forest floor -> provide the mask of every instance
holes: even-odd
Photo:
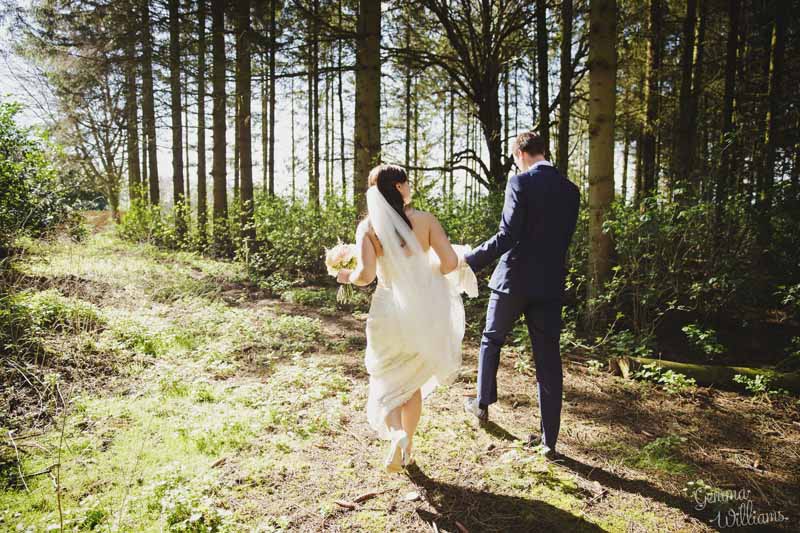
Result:
[[[393,476],[380,470],[386,444],[376,439],[366,422],[367,377],[363,364],[365,314],[337,309],[332,289],[299,289],[275,299],[252,285],[238,265],[121,241],[107,225],[79,244],[65,240],[29,243],[19,270],[31,296],[72,317],[90,317],[76,325],[42,333],[46,368],[57,374],[38,378],[34,366],[19,365],[13,383],[3,383],[3,409],[9,409],[0,440],[0,530],[33,531],[64,530],[141,531],[611,531],[708,531],[734,524],[728,509],[751,503],[756,511],[785,522],[745,530],[800,529],[800,418],[795,401],[772,402],[707,388],[675,396],[650,384],[611,376],[565,353],[565,399],[559,448],[565,457],[550,463],[522,446],[522,440],[539,424],[534,376],[517,366],[513,347],[505,351],[499,379],[500,398],[488,427],[475,426],[462,411],[463,396],[474,392],[477,346],[474,338],[465,344],[463,376],[453,385],[436,391],[425,404],[416,444],[417,467]],[[725,505],[697,498],[696,486],[707,491],[734,489],[738,499]],[[62,398],[67,408],[51,420],[33,414]]]

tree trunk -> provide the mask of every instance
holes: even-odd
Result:
[[[420,181],[419,160],[419,98],[414,96],[413,111],[413,139],[414,143],[413,150],[413,157],[414,175],[413,184],[415,189],[421,185]],[[418,82],[415,82],[414,86],[415,92],[416,94],[418,90]]]
[[[630,150],[630,133],[627,124],[624,129],[623,152],[623,166],[621,190],[622,202],[624,205],[627,201],[628,179],[628,173]]]
[[[169,32],[170,98],[172,141],[173,203],[175,211],[176,233],[179,239],[183,238],[186,232],[186,222],[185,213],[183,213],[185,198],[183,175],[183,149],[181,85],[180,74],[180,37],[179,0],[169,0],[168,6],[169,16]]]
[[[673,156],[672,189],[679,188],[686,186],[689,178],[688,173],[693,163],[689,158],[690,148],[688,144],[690,137],[689,131],[692,126],[692,122],[696,121],[696,116],[690,115],[691,109],[692,87],[692,63],[695,49],[695,27],[697,0],[687,0],[686,14],[683,22],[681,60],[680,64],[681,72],[681,83],[679,97],[678,127],[676,138],[676,144]]]
[[[275,136],[276,74],[277,35],[276,24],[276,12],[278,8],[276,0],[270,0],[270,13],[269,17],[270,31],[269,74],[269,107],[270,111],[269,122],[269,170],[268,174],[269,192],[270,196],[275,196]]]
[[[229,237],[227,229],[227,216],[228,212],[227,199],[226,142],[226,90],[225,86],[226,68],[224,29],[225,0],[211,0],[212,24],[212,51],[213,59],[212,72],[213,94],[213,159],[212,166],[213,188],[213,214],[214,240],[218,253],[228,254],[229,249]]]
[[[405,110],[405,153],[404,164],[406,171],[410,173],[411,149],[411,123],[412,119],[411,106],[411,100],[412,78],[410,66],[406,65],[405,70],[404,104]],[[410,48],[410,35],[411,33],[410,22],[407,21],[405,31],[405,44],[406,48]]]
[[[760,242],[762,249],[767,249],[772,238],[771,217],[773,206],[773,201],[775,178],[776,149],[780,144],[779,136],[782,132],[779,128],[780,117],[782,110],[781,102],[784,71],[784,61],[788,12],[787,4],[783,2],[775,2],[774,6],[775,10],[771,44],[769,79],[768,108],[766,123],[766,134],[764,140],[764,165],[761,171],[762,177],[762,187],[760,195],[760,207],[759,211],[760,221]]]
[[[127,156],[129,200],[131,205],[140,198],[141,190],[141,179],[139,155],[138,130],[138,109],[137,102],[136,61],[133,41],[127,47],[128,56],[126,66],[126,103]]]
[[[237,127],[239,133],[240,201],[242,234],[246,241],[245,246],[251,250],[255,240],[254,213],[254,199],[252,165],[251,108],[251,41],[250,0],[238,0],[237,7],[237,41],[236,46],[237,58],[237,69],[236,86],[238,106]]]
[[[239,106],[240,102],[237,92],[237,87],[234,87],[234,143],[233,149],[234,161],[234,170],[233,197],[235,202],[239,204],[240,192],[240,129],[238,126],[238,121],[240,114]],[[235,58],[234,77],[235,81],[239,79],[238,67],[238,63]]]
[[[143,124],[147,145],[148,175],[150,204],[159,206],[160,198],[156,136],[155,109],[152,62],[152,31],[150,19],[149,0],[142,0],[142,23],[143,27],[142,36],[142,90]]]
[[[539,111],[539,123],[538,130],[543,139],[545,147],[545,158],[550,160],[549,109],[549,85],[548,64],[548,41],[546,11],[546,0],[536,0],[536,36],[539,91],[538,105]]]
[[[314,200],[315,205],[319,205],[320,163],[320,146],[319,79],[319,73],[320,57],[319,52],[320,0],[313,0],[313,15],[312,26],[313,30],[312,49],[313,57],[312,62],[313,74],[312,78],[313,84],[313,118],[314,178],[317,190]]]
[[[603,223],[607,219],[614,196],[614,137],[616,70],[616,20],[617,12],[615,0],[590,0],[589,59],[590,88],[589,103],[589,166],[588,175],[589,191],[588,195],[589,211],[589,276],[588,293],[590,304],[588,308],[588,324],[599,327],[601,321],[596,304],[592,304],[602,292],[605,284],[610,277],[613,246],[610,235],[603,231]]]
[[[380,115],[381,69],[380,55],[381,21],[381,4],[370,0],[359,0],[358,31],[356,46],[354,154],[354,203],[358,212],[364,211],[368,172],[373,166],[380,163],[381,155]]]
[[[207,231],[207,208],[205,134],[205,107],[206,87],[205,83],[206,69],[205,59],[206,45],[206,0],[199,0],[198,11],[198,74],[197,78],[198,90],[198,104],[197,163],[197,221],[200,238],[201,246],[205,247]]]
[[[325,174],[325,181],[326,187],[325,196],[326,200],[331,197],[332,187],[332,181],[330,169],[331,154],[330,153],[331,148],[330,135],[330,127],[331,117],[329,111],[331,98],[330,97],[330,76],[326,73],[324,77],[324,98],[325,120],[324,134],[325,142],[324,150]]]
[[[685,155],[687,167],[686,176],[694,195],[700,190],[699,184],[692,178],[697,176],[693,166],[697,163],[696,146],[697,142],[699,98],[703,88],[702,76],[703,72],[706,27],[708,15],[709,0],[700,0],[700,13],[697,27],[696,46],[693,69],[692,82],[692,88],[689,103],[689,118],[685,147]]]
[[[262,188],[265,193],[269,190],[268,181],[268,174],[269,156],[268,152],[269,136],[269,120],[268,69],[268,61],[266,53],[262,53],[260,64],[260,92],[261,114],[261,136],[260,134],[261,150],[262,180]]]
[[[307,156],[309,192],[309,201],[315,208],[319,208],[319,186],[318,175],[315,171],[316,164],[315,159],[314,126],[316,111],[314,104],[314,71],[313,64],[314,58],[312,46],[308,45],[307,52],[307,67],[308,71],[307,80],[307,137],[308,141],[307,146],[308,158]],[[309,33],[308,38],[310,42],[314,39],[312,27],[314,23],[309,19]]]
[[[142,157],[141,164],[141,177],[142,195],[146,196],[145,193],[145,185],[149,184],[148,175],[148,144],[146,132],[143,125],[141,148]]]
[[[510,138],[510,101],[509,97],[510,83],[509,79],[510,75],[508,68],[503,72],[503,126],[504,130],[503,139],[503,145],[507,146],[509,142]]]
[[[559,171],[563,176],[568,177],[569,139],[570,125],[570,101],[572,77],[571,51],[572,41],[573,9],[572,0],[562,0],[561,12],[562,24],[561,65],[559,104],[560,113],[557,162]]]
[[[339,108],[340,147],[340,160],[342,187],[342,201],[346,202],[347,195],[346,182],[346,167],[345,146],[344,125],[345,119],[344,115],[343,92],[343,83],[342,74],[343,70],[342,47],[342,39],[338,39],[337,43],[338,49],[337,72],[338,81],[337,88],[337,92]],[[342,4],[343,0],[339,0],[338,5],[338,17],[339,25],[342,26]]]
[[[184,72],[183,85],[183,97],[184,151],[184,170],[186,210],[187,222],[190,218],[191,208],[190,166],[190,147],[189,132],[188,93],[189,77],[187,72]]]
[[[448,173],[447,169],[449,164],[448,151],[448,94],[446,91],[443,95],[443,112],[442,116],[443,126],[443,134],[442,141],[443,153],[442,172],[441,176],[442,182],[442,198],[446,200],[448,193]]]
[[[504,162],[504,154],[501,136],[502,132],[501,117],[499,99],[499,81],[500,71],[487,66],[479,95],[479,102],[475,102],[478,108],[478,117],[489,154],[489,179],[488,183],[490,191],[495,194],[501,194],[504,189],[510,162]],[[477,142],[472,149],[477,152]],[[477,126],[473,131],[477,137]],[[477,165],[476,161],[472,162]]]
[[[729,146],[734,127],[733,122],[738,41],[741,0],[729,0],[729,25],[728,29],[723,105],[723,124],[720,141],[720,145],[722,149],[719,171],[716,180],[716,203],[718,219],[721,215],[721,211],[729,193],[729,186],[732,182],[730,176],[731,172],[732,152]]]
[[[294,82],[294,78],[291,78],[290,98],[291,114],[291,174],[292,178],[291,185],[291,193],[293,203],[296,199],[296,147],[295,124],[295,101]]]
[[[791,196],[793,208],[796,210],[797,205],[800,200],[800,139],[796,139],[794,146],[794,155],[791,170],[791,182],[792,186],[791,191]],[[800,132],[800,114],[798,116],[795,127],[795,132]]]
[[[454,127],[455,103],[455,93],[452,89],[449,91],[450,97],[449,120],[449,135],[450,133],[449,142],[449,151],[451,160],[453,158],[455,142]],[[454,198],[454,185],[455,183],[454,172],[451,161],[451,166],[449,173],[449,192],[451,202]]]
[[[657,189],[657,184],[658,171],[656,167],[656,132],[660,101],[660,85],[659,76],[661,67],[662,49],[663,13],[662,0],[650,0],[649,36],[648,45],[647,80],[645,88],[646,92],[646,117],[642,139],[642,184],[641,197],[652,195]]]

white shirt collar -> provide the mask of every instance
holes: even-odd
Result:
[[[547,160],[540,160],[533,164],[528,170],[528,171],[532,171],[533,170],[540,165],[553,166],[552,163]]]

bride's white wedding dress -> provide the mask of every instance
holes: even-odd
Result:
[[[366,328],[367,342],[365,364],[370,377],[367,410],[369,423],[382,439],[391,438],[385,420],[389,412],[408,401],[418,388],[425,398],[439,385],[449,385],[457,378],[461,364],[461,345],[465,328],[465,317],[460,291],[476,296],[477,282],[471,270],[463,261],[464,246],[454,246],[459,257],[459,268],[445,277],[440,273],[438,257],[431,248],[425,253],[413,232],[374,186],[367,193],[369,219],[384,252],[377,260],[377,287],[373,295]],[[359,227],[357,242],[366,237],[366,223]]]

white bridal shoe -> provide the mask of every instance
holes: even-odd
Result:
[[[406,461],[410,459],[410,455],[406,452],[409,442],[408,436],[405,431],[399,430],[392,433],[389,450],[384,463],[385,470],[390,473],[395,473],[400,472],[407,463]],[[408,459],[406,458],[408,454]]]

